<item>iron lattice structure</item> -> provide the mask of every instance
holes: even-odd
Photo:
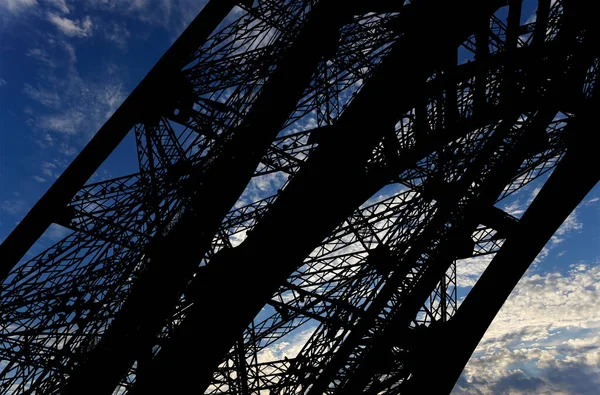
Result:
[[[597,132],[587,128],[595,118],[600,44],[589,3],[582,0],[524,1],[538,11],[528,19],[522,0],[369,0],[211,0],[189,27],[1,246],[0,394],[83,394],[195,393],[216,394],[391,394],[449,392],[484,332],[523,273],[561,223],[598,181]],[[139,172],[94,184],[87,181],[129,132],[135,136]],[[457,302],[457,267],[480,255],[493,255],[491,263],[460,307]],[[525,213],[517,219],[501,209],[503,200],[535,180],[545,184]],[[30,260],[22,257],[52,223],[70,229],[67,236]],[[297,350],[285,355],[277,351],[293,342]]]

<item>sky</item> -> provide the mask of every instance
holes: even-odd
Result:
[[[0,0],[0,242],[4,239],[155,63],[202,7],[204,1],[188,0]],[[600,316],[598,305],[600,298],[600,188],[598,185],[567,220],[539,256],[506,303],[478,348],[454,390],[458,394],[518,394],[522,393],[595,394],[600,386]],[[93,180],[102,180],[134,171],[132,139],[128,138],[113,159],[94,175]],[[458,263],[459,297],[465,296],[489,261],[486,257]],[[521,215],[540,189],[539,181],[502,203],[502,208],[515,216]],[[308,335],[300,332],[297,342],[288,342],[268,351],[277,355],[293,355]],[[43,236],[42,247],[65,236],[60,228],[52,228]],[[253,185],[260,191],[271,186]]]

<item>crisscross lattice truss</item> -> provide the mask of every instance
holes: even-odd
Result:
[[[520,225],[520,219],[501,210],[503,200],[535,180],[541,184],[580,138],[576,120],[593,104],[598,70],[596,31],[585,19],[581,0],[535,1],[416,0],[411,1],[258,0],[210,2],[174,47],[114,116],[115,120],[90,143],[105,158],[113,150],[101,142],[106,134],[135,134],[139,172],[118,178],[79,186],[70,169],[60,178],[77,192],[68,196],[51,189],[39,204],[47,214],[25,220],[15,232],[28,232],[28,223],[56,224],[70,230],[67,236],[33,258],[10,263],[0,290],[0,393],[144,393],[150,390],[220,394],[408,393],[411,380],[433,358],[425,344],[445,328],[459,308],[457,297],[457,266],[468,265],[472,257],[496,254]],[[91,175],[98,167],[85,159],[85,150],[77,165]],[[199,24],[209,25],[203,38]],[[8,238],[3,253],[14,247]]]

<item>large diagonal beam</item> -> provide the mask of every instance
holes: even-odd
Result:
[[[569,126],[569,133],[566,138],[568,144],[566,153],[501,248],[468,295],[451,321],[446,324],[443,331],[436,331],[435,335],[428,337],[424,353],[432,352],[452,356],[437,373],[435,382],[429,379],[430,368],[422,363],[414,373],[407,390],[419,389],[427,392],[443,394],[451,391],[472,354],[501,308],[531,264],[561,225],[577,206],[600,180],[600,164],[597,157],[597,148],[600,143],[600,132],[590,127],[594,122],[600,101],[597,97],[583,105],[580,115],[573,120]]]
[[[174,310],[185,284],[209,248],[213,237],[227,213],[235,203],[252,177],[255,169],[301,98],[319,61],[335,46],[341,25],[351,15],[338,12],[335,1],[326,1],[313,7],[306,22],[296,40],[282,58],[272,76],[266,83],[241,125],[233,132],[233,136],[206,170],[200,174],[191,176],[189,195],[191,202],[182,216],[168,234],[156,236],[146,250],[146,266],[133,285],[129,297],[99,343],[87,357],[83,364],[70,375],[69,382],[63,393],[68,394],[90,393],[99,394],[110,394],[135,361],[137,356],[149,351],[155,343],[158,334]]]
[[[494,163],[499,152],[504,151],[503,140],[512,134],[513,123],[521,113],[516,108],[512,115],[508,114],[504,122],[486,142],[478,156],[469,166],[464,176],[449,189],[441,201],[439,209],[425,230],[411,244],[411,249],[397,266],[401,268],[390,278],[369,307],[370,318],[362,320],[352,330],[332,361],[324,370],[320,384],[322,389],[332,381],[339,382],[347,380],[337,393],[352,393],[362,391],[382,363],[382,357],[412,320],[456,257],[460,256],[461,243],[457,242],[465,235],[470,235],[481,221],[480,217],[493,206],[495,199],[512,176],[526,155],[529,145],[527,135],[536,135],[547,126],[557,112],[547,108],[536,116],[531,130],[518,138],[516,147],[491,170],[488,176],[481,180],[477,179],[479,172],[483,174],[488,162]],[[413,283],[402,284],[406,272],[412,267],[418,267],[418,263],[422,256],[429,256]],[[452,222],[452,230],[440,240],[439,235],[444,233],[443,228]],[[471,197],[473,185],[481,184],[475,200]],[[460,216],[456,215],[461,197],[464,208]],[[354,367],[346,362],[354,354]],[[345,370],[345,378],[336,375],[339,370]],[[382,312],[388,307],[393,312],[387,313]],[[401,296],[394,297],[402,289]],[[399,300],[393,304],[390,300]]]
[[[214,370],[233,342],[283,282],[322,239],[357,207],[387,182],[389,175],[378,178],[365,173],[366,161],[386,129],[392,128],[396,120],[393,115],[410,108],[413,96],[418,94],[424,80],[435,70],[439,50],[451,46],[455,48],[472,32],[471,16],[490,15],[501,2],[481,2],[470,0],[451,2],[433,0],[410,3],[403,18],[405,31],[390,54],[356,98],[331,132],[323,138],[319,147],[241,246],[221,252],[200,274],[188,294],[195,302],[184,321],[162,347],[146,376],[139,375],[134,393],[153,391],[198,391],[206,388]],[[428,142],[411,155],[400,159],[396,171],[410,165],[436,148],[438,143]],[[417,22],[425,15],[431,23],[425,26]]]
[[[597,147],[600,139],[597,131],[593,131],[593,139],[582,138],[569,148],[566,154],[521,219],[517,230],[509,237],[464,301],[451,321],[447,323],[444,332],[435,338],[428,338],[430,351],[442,355],[451,355],[440,369],[436,370],[436,380],[430,380],[431,369],[425,367],[415,372],[408,388],[436,394],[450,393],[461,373],[478,344],[504,303],[536,257],[563,222],[599,181],[600,177],[600,166],[595,152],[582,146]],[[579,124],[582,129],[587,127]]]
[[[50,188],[34,206],[0,246],[0,281],[4,280],[12,269],[52,223],[56,220],[55,215],[65,207],[119,144],[136,123],[140,120],[145,107],[144,103],[160,100],[161,96],[168,90],[169,78],[181,69],[240,0],[210,0],[200,13],[139,84]]]
[[[401,279],[391,280],[379,294],[377,300],[370,308],[377,307],[371,316],[372,320],[368,320],[356,326],[350,334],[338,353],[339,357],[337,364],[331,363],[324,372],[337,372],[343,365],[345,360],[356,348],[363,346],[369,350],[353,371],[349,369],[347,381],[338,393],[343,394],[350,394],[357,390],[362,391],[381,364],[382,357],[395,341],[402,341],[401,331],[407,328],[436,286],[443,277],[453,261],[458,255],[462,244],[458,242],[464,234],[470,235],[481,221],[480,218],[483,212],[490,210],[495,200],[526,156],[527,144],[526,138],[521,137],[519,144],[497,168],[492,169],[490,176],[486,178],[476,200],[472,199],[466,204],[465,211],[459,219],[453,218],[456,212],[448,209],[448,205],[453,208],[457,206],[459,197],[469,197],[469,185],[464,185],[463,190],[459,192],[459,185],[453,185],[454,200],[446,198],[431,224],[415,242],[411,244],[411,252],[397,266],[402,267],[416,267],[416,263],[421,254],[433,256],[423,265],[427,265],[419,274],[418,279],[397,299],[402,299],[396,312],[390,314],[387,320],[376,325],[377,316],[400,287]],[[536,118],[530,134],[534,135],[551,121],[556,112],[546,110]],[[439,229],[447,223],[452,223],[453,229],[440,243],[436,251],[429,250],[436,240]],[[382,327],[367,341],[362,337],[369,333],[372,327]],[[484,168],[473,163],[470,170],[480,171]],[[506,125],[509,129],[514,125],[510,122]],[[330,373],[330,381],[335,377]],[[496,131],[495,137],[502,132]],[[495,156],[489,156],[490,162]],[[401,270],[399,276],[404,276]]]
[[[565,51],[569,48],[576,48],[575,39],[579,29],[583,30],[582,18],[576,19],[577,12],[583,9],[570,7],[567,12],[570,18],[565,18],[565,25],[560,32],[563,50],[552,55],[557,57],[554,63],[557,67],[555,73],[556,78],[553,84],[552,93],[547,97],[536,116],[540,121],[536,121],[537,127],[528,134],[540,134],[560,107],[556,99],[565,93],[564,86],[582,86],[586,69],[592,61],[589,49],[596,42],[590,37],[586,37],[586,44],[581,46],[571,59],[575,59],[569,66],[565,63],[568,57]],[[370,359],[365,359],[359,369],[351,378],[346,388],[349,393],[363,388],[376,370],[377,356],[385,352],[386,347],[390,348],[398,329],[402,329],[402,324],[406,328],[417,312],[419,307],[434,288],[436,284],[443,275],[447,268],[443,267],[437,270],[432,262],[434,270],[430,270],[430,275],[426,271],[418,285],[402,303],[398,313],[394,316],[392,330],[387,329],[386,341],[378,340],[378,352],[370,352]],[[421,364],[427,364],[427,359],[431,354],[421,351],[420,346],[415,359]],[[499,191],[488,193],[488,204],[492,205]],[[410,393],[418,388],[411,385],[407,393]],[[497,187],[502,187],[506,184],[501,179]],[[561,76],[556,73],[563,73],[563,68],[570,71]],[[579,102],[577,95],[571,97],[572,101]],[[515,162],[513,171],[517,169],[520,162]],[[477,210],[471,216],[476,215],[471,220],[477,219]],[[509,172],[503,177],[509,176],[514,173]],[[485,201],[480,196],[480,202]],[[426,350],[433,350],[426,346]],[[475,221],[471,226],[476,226]],[[428,338],[423,341],[428,342]]]
[[[352,359],[356,358],[355,354],[351,354],[350,352],[342,353],[341,348],[338,350],[336,350],[336,354],[341,355],[337,362],[338,362],[337,366],[331,363],[323,371],[320,367],[315,367],[314,371],[318,371],[325,375],[325,373],[330,367],[335,371],[343,365],[345,367],[350,363],[348,359]],[[362,369],[360,373],[354,372],[358,374],[352,374],[353,382],[347,386],[348,393],[355,393],[361,390],[362,386],[356,384],[356,380],[360,381],[362,377],[368,379],[369,377],[368,373],[365,372],[365,369]],[[310,393],[320,394],[324,389],[323,385],[329,383],[329,381],[323,381],[325,382],[317,383],[315,382],[311,387]],[[546,120],[541,122],[541,127],[545,128],[547,124],[551,120],[555,113],[547,113],[546,116]],[[363,367],[371,367],[379,361],[371,359],[369,362],[365,362]],[[370,329],[373,322],[367,320],[366,326],[363,325],[363,329]],[[427,285],[425,288],[426,289],[425,296],[421,295],[423,300],[426,296],[430,294],[431,290]],[[514,113],[514,109],[519,110],[523,109],[514,103],[512,103],[514,107],[513,111]],[[417,302],[416,309],[418,309],[422,302]],[[557,70],[561,73],[563,73],[563,69],[557,67]],[[410,246],[414,249],[418,248],[414,245]],[[557,103],[553,98],[552,100],[556,106]],[[331,380],[334,382],[339,383],[339,380]],[[436,282],[440,279],[439,278],[435,278]],[[331,390],[331,385],[327,390]],[[349,337],[351,337],[353,333],[351,333]],[[353,332],[356,330],[353,328]],[[319,383],[321,386],[319,387]]]

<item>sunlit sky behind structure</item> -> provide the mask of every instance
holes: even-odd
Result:
[[[4,239],[148,71],[203,6],[204,1],[192,0],[0,0],[0,241]],[[597,186],[569,218],[540,255],[505,305],[476,352],[455,389],[455,393],[542,393],[597,394],[600,382],[600,188]],[[135,158],[132,139],[128,138],[113,157],[93,178],[99,181],[135,171]],[[479,257],[459,267],[459,297],[467,293],[489,260]],[[518,217],[539,191],[539,185],[534,183],[506,202],[503,209]],[[57,227],[48,230],[36,248],[43,248],[64,236],[64,230]],[[532,17],[536,2],[525,1],[524,18]],[[298,344],[289,344],[275,351],[280,354],[297,352]],[[437,354],[434,359],[452,358]],[[269,189],[269,183],[255,187]]]

